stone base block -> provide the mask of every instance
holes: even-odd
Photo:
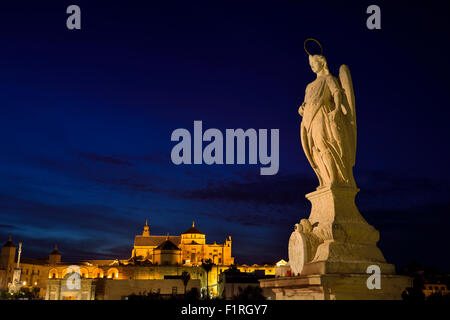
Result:
[[[365,274],[369,266],[375,264],[372,262],[357,262],[359,261],[351,262],[329,261],[320,261],[318,262],[313,262],[305,264],[301,274],[302,276],[306,275],[333,274]],[[376,262],[375,265],[380,267],[382,274],[389,275],[395,275],[395,266],[391,264]]]
[[[270,279],[260,280],[260,284],[262,288],[270,288],[275,294],[275,300],[401,300],[401,295],[404,289],[412,286],[412,279],[408,277],[395,275],[381,275],[381,289],[369,289],[367,285],[367,280],[370,274],[335,274],[333,275],[312,275],[292,277],[281,277]]]

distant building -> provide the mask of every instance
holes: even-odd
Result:
[[[48,259],[37,259],[23,258],[22,256],[20,263],[21,275],[20,279],[24,287],[36,287],[45,288],[48,277],[49,261],[54,262],[61,258],[55,245],[55,250],[49,255]],[[8,291],[8,284],[12,282],[14,271],[16,267],[16,245],[13,243],[11,235],[7,242],[1,247],[0,272],[0,291]]]
[[[242,272],[238,267],[233,267],[226,270],[219,275],[219,296],[220,296],[228,300],[232,299],[236,296],[239,295],[240,291],[248,287],[256,287],[260,288],[259,280],[263,279],[272,278],[274,277],[274,274],[266,274],[265,269],[257,269],[250,272]],[[274,299],[275,295],[271,289],[261,288],[262,294],[268,299]]]
[[[276,263],[276,267],[275,276],[278,277],[284,277],[292,275],[291,274],[290,264],[283,259]]]
[[[425,283],[424,286],[423,292],[427,298],[429,296],[432,294],[436,293],[440,293],[443,295],[445,295],[449,293],[450,292],[445,284],[437,283]]]
[[[212,244],[206,244],[206,238],[205,234],[198,230],[193,222],[191,227],[179,236],[171,236],[170,240],[175,246],[179,248],[180,252],[172,252],[173,257],[180,264],[195,265],[199,265],[203,259],[211,259],[215,264],[222,265],[233,265],[234,259],[231,255],[231,244],[232,246],[231,236],[228,237],[222,245],[215,242]],[[151,235],[149,226],[147,220],[142,235],[136,235],[134,242],[134,247],[131,255],[141,260],[147,260],[153,263],[158,263],[158,259],[160,252],[158,247],[166,240],[166,236],[156,235]]]
[[[184,286],[180,279],[174,279],[184,271],[190,272],[191,278],[188,286],[196,287],[201,292],[209,288],[211,297],[218,295],[218,279],[220,274],[234,265],[234,259],[231,255],[231,236],[222,244],[207,244],[205,234],[199,231],[194,224],[185,232],[179,236],[173,236],[151,235],[149,225],[146,221],[142,235],[135,236],[134,245],[129,259],[101,260],[96,259],[70,262],[62,260],[57,245],[50,253],[48,258],[39,260],[35,259],[22,258],[20,262],[21,278],[24,287],[39,288],[39,296],[48,300],[71,299],[83,300],[100,299],[120,299],[127,295],[159,290],[161,294],[179,293]],[[11,238],[2,246],[0,265],[0,291],[7,291],[13,275],[16,261],[16,247]],[[237,269],[243,272],[254,272],[261,269],[266,274],[275,274],[275,265],[238,265]],[[205,259],[211,259],[215,264],[207,277],[200,263]],[[71,284],[79,278],[79,287],[75,287]]]
[[[179,295],[184,293],[184,285],[181,279],[155,279],[151,280],[137,279],[121,279],[121,280],[102,278],[92,279],[80,279],[78,287],[68,286],[67,277],[63,279],[49,279],[46,300],[122,300],[127,299],[131,294],[140,295],[146,295],[150,293],[161,295],[162,297],[167,296]],[[189,280],[186,290],[188,292],[195,287],[199,293],[201,288],[201,280],[197,279]]]

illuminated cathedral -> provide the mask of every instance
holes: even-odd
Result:
[[[151,235],[148,221],[146,221],[142,235],[136,235],[132,252],[132,261],[148,262],[149,263],[163,265],[171,264],[188,265],[196,266],[201,264],[202,260],[211,259],[215,265],[233,265],[234,259],[231,255],[231,235],[226,239],[224,244],[218,244],[215,242],[212,244],[207,244],[205,234],[198,230],[193,222],[191,227],[179,236],[171,236]]]
[[[142,234],[135,236],[131,257],[127,259],[103,260],[94,259],[68,263],[61,259],[61,254],[56,246],[46,259],[38,259],[20,258],[11,237],[2,247],[0,265],[0,291],[7,291],[17,271],[20,279],[20,285],[30,289],[36,289],[40,297],[50,300],[71,299],[82,300],[105,299],[121,299],[133,293],[146,292],[155,292],[165,295],[177,294],[183,291],[183,283],[179,280],[182,272],[188,272],[191,278],[187,290],[194,288],[201,292],[209,291],[211,296],[221,295],[219,288],[219,275],[233,265],[242,272],[262,272],[268,275],[275,275],[275,265],[236,265],[231,253],[231,235],[221,245],[215,242],[211,244],[206,244],[206,235],[199,230],[193,222],[191,227],[180,235],[152,235],[148,221],[146,221]],[[74,275],[79,278],[80,287],[76,290],[68,286],[68,282]],[[207,276],[202,263],[209,259],[215,264]]]

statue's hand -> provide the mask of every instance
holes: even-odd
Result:
[[[305,102],[301,103],[303,104],[298,108],[298,113],[302,116],[303,116],[305,104]]]
[[[329,112],[329,117],[330,117],[332,121],[334,121],[338,113],[340,108],[335,108],[333,111]]]

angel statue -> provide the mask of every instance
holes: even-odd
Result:
[[[323,55],[323,48],[316,39],[306,39],[304,45],[305,50],[309,56],[309,63],[312,70],[318,77],[306,87],[305,98],[298,111],[302,117],[301,128],[301,141],[303,149],[308,160],[319,180],[319,188],[339,186],[356,187],[353,175],[353,167],[355,163],[356,145],[356,131],[355,100],[350,72],[348,66],[342,65],[339,71],[339,79],[330,74],[326,59]],[[321,54],[311,55],[306,48],[306,42],[313,40],[321,47]]]

